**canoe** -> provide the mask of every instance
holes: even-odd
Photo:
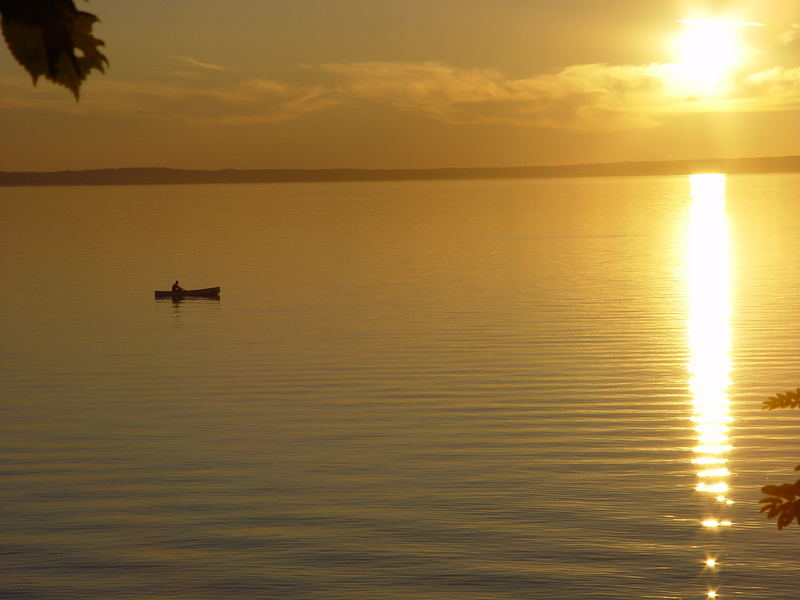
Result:
[[[219,296],[220,292],[220,287],[212,287],[208,288],[191,290],[184,290],[180,292],[164,291],[155,290],[155,298],[172,298],[195,297],[206,297],[215,298]]]

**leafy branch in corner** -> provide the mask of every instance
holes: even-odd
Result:
[[[105,43],[92,35],[92,25],[99,20],[94,14],[77,10],[73,0],[0,0],[0,15],[3,36],[12,55],[30,74],[35,84],[40,76],[69,89],[78,100],[80,86],[93,68],[104,73],[108,61],[98,48]]]
[[[761,488],[762,493],[768,495],[759,501],[763,505],[760,511],[762,513],[767,512],[767,518],[777,518],[777,524],[779,531],[790,525],[793,520],[797,521],[800,526],[800,478],[794,483],[786,483],[779,485],[766,485]],[[800,387],[795,390],[777,394],[764,401],[762,408],[766,410],[772,410],[780,408],[795,408],[800,406]],[[800,472],[800,464],[794,470]]]
[[[763,410],[771,410],[779,408],[795,408],[800,406],[800,387],[795,390],[783,393],[779,393],[774,396],[769,397],[767,400],[763,401]]]

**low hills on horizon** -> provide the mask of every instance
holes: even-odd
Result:
[[[555,178],[683,175],[712,172],[730,174],[781,173],[800,172],[800,156],[748,158],[626,162],[518,167],[403,169],[238,169],[204,170],[178,169],[156,167],[50,171],[0,171],[0,186],[116,185],[203,184],[242,183],[332,182],[494,179]]]

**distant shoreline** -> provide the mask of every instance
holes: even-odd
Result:
[[[800,156],[777,157],[602,163],[547,166],[467,168],[409,169],[247,169],[195,170],[152,167],[38,172],[32,171],[0,171],[0,186],[126,185],[269,183],[400,181],[416,181],[492,179],[563,178],[590,177],[682,175],[705,172],[719,172],[729,174],[781,173],[800,172]]]

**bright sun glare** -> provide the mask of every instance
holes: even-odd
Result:
[[[688,92],[701,96],[724,95],[731,72],[743,61],[746,50],[739,33],[743,27],[760,26],[760,23],[714,19],[685,19],[679,22],[684,26],[675,43],[675,52],[681,77]]]

